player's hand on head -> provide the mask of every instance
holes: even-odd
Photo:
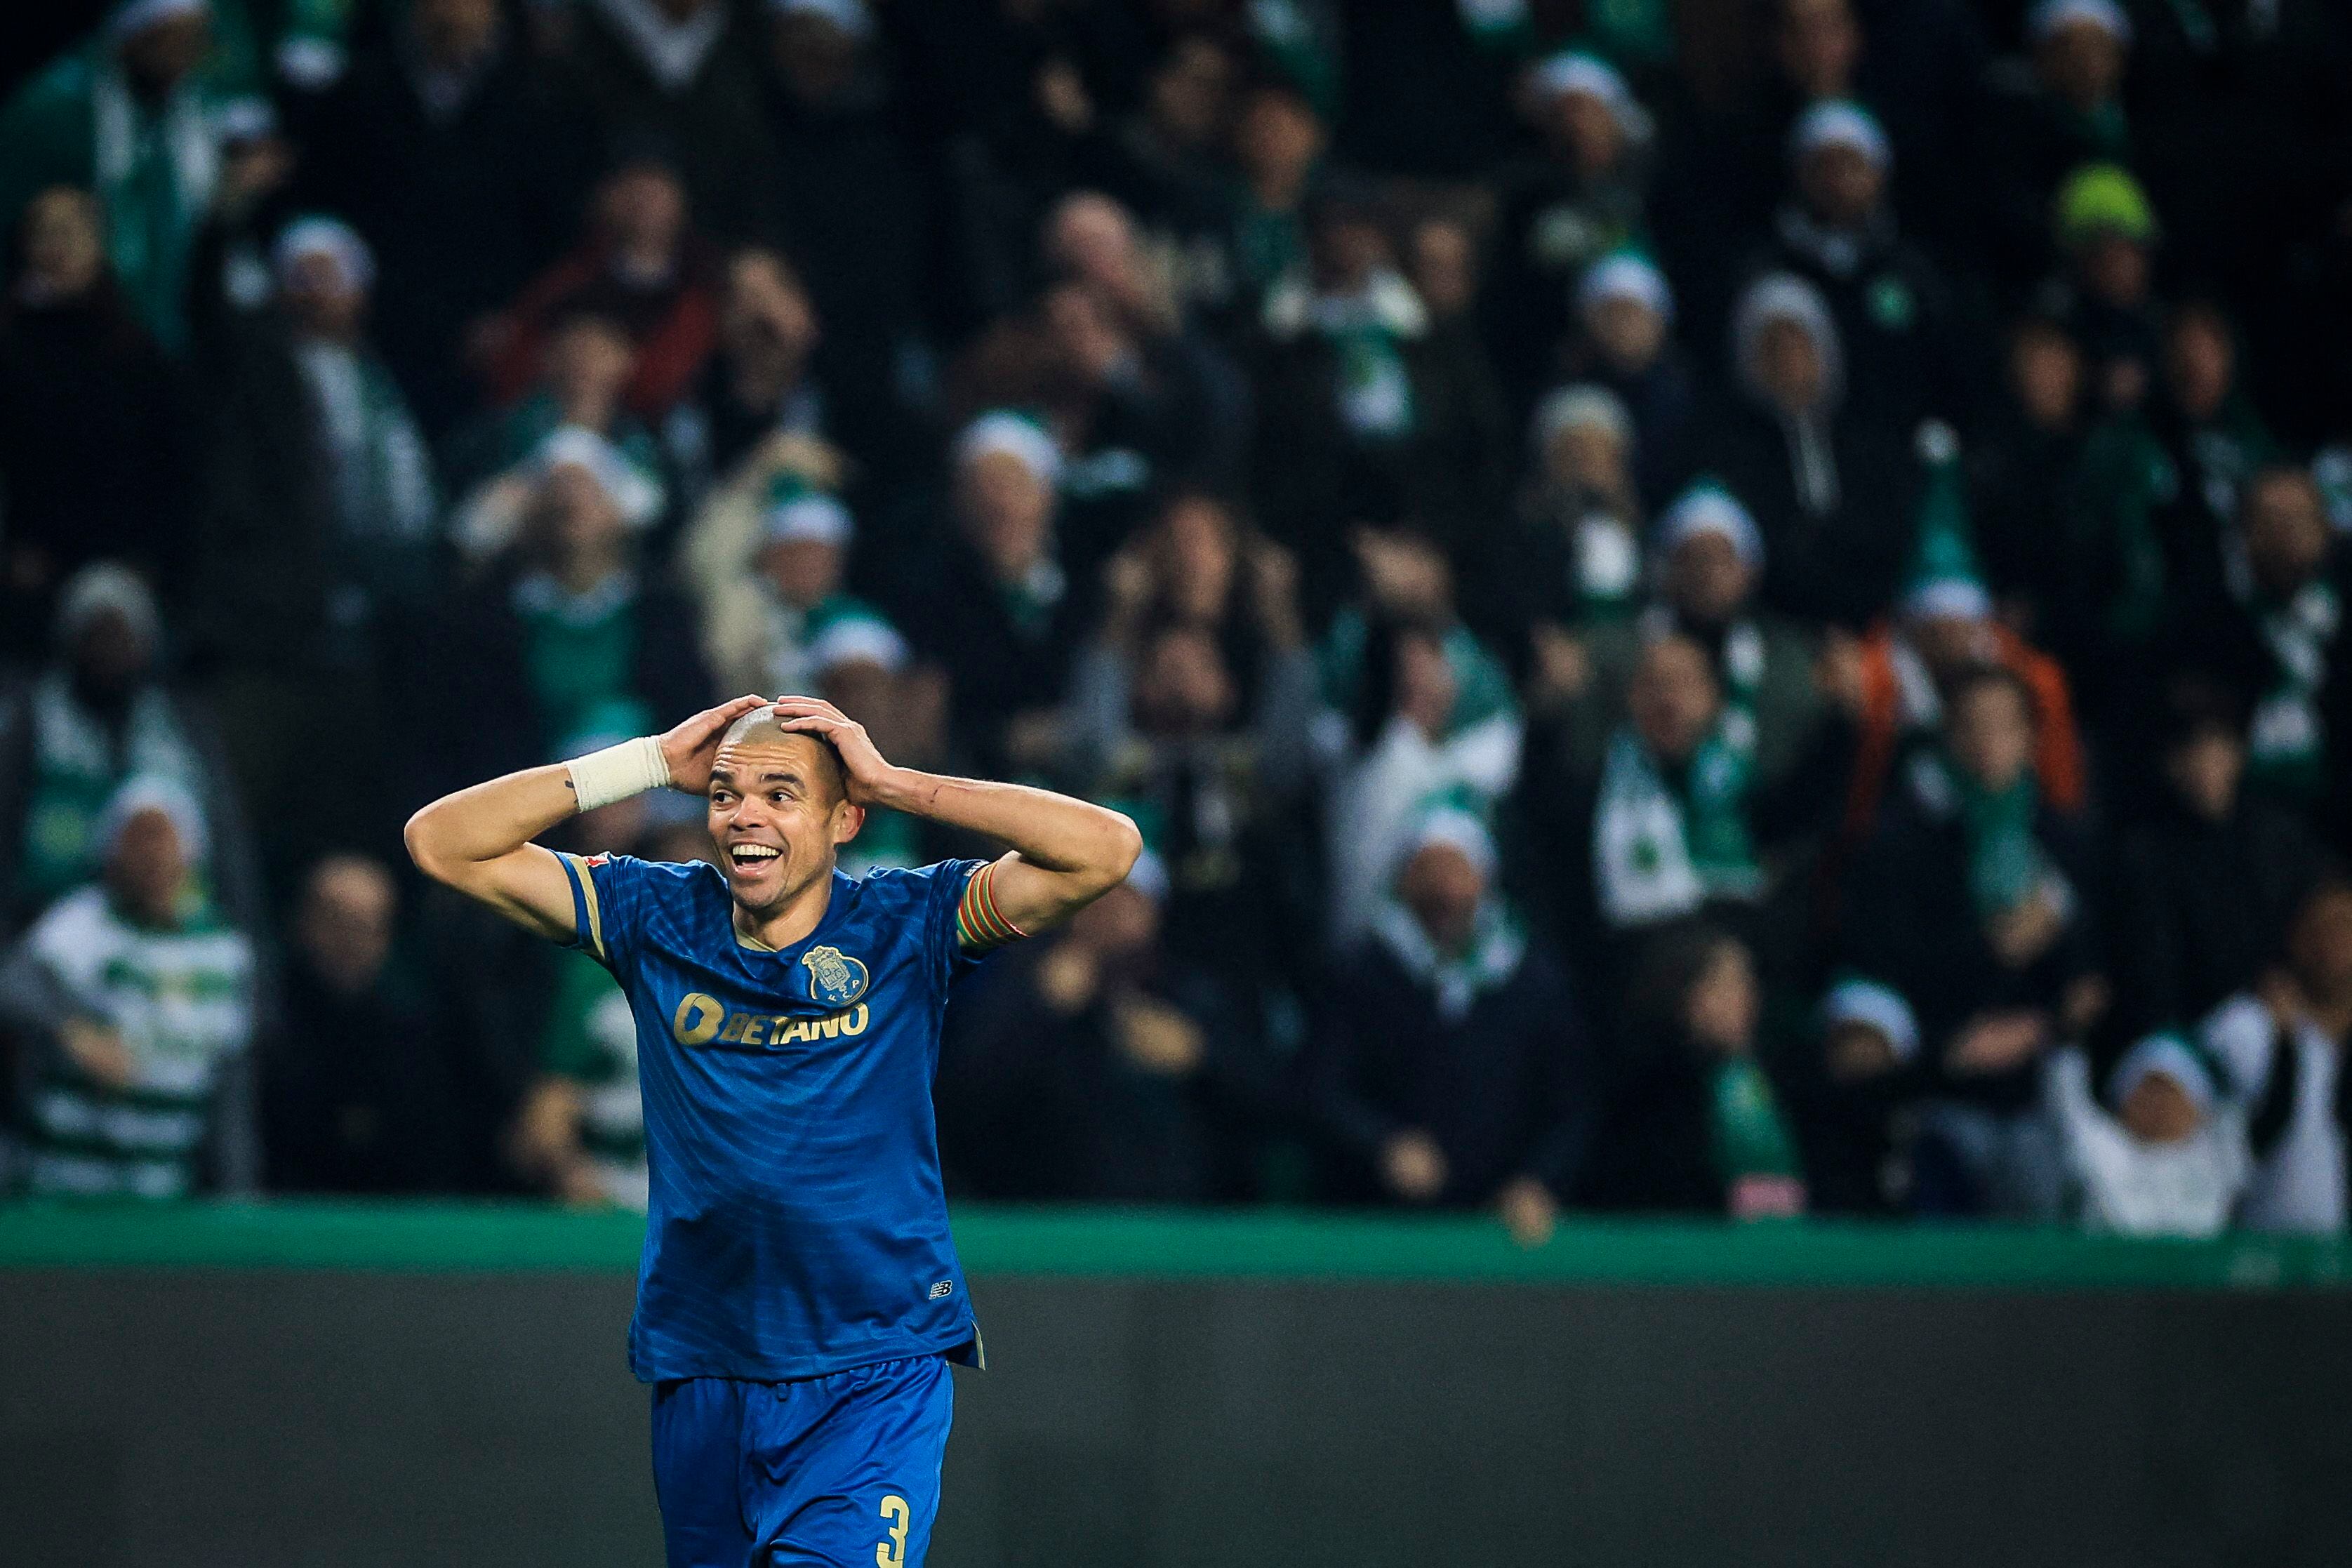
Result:
[[[658,737],[673,787],[694,795],[707,792],[719,741],[735,721],[762,706],[769,700],[756,695],[747,695],[694,715]]]
[[[863,725],[850,719],[831,703],[814,697],[788,696],[777,699],[772,707],[784,730],[818,736],[831,743],[842,762],[851,803],[863,806],[873,805],[893,768],[879,752]]]

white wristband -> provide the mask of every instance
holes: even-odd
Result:
[[[567,764],[576,794],[578,809],[585,812],[671,784],[671,774],[657,738],[641,737],[572,760]]]

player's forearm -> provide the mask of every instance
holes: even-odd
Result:
[[[406,846],[418,868],[446,884],[463,885],[467,870],[510,855],[575,813],[579,802],[566,764],[551,764],[505,775],[446,795],[420,809],[409,821],[404,833]]]
[[[1099,895],[1126,878],[1142,847],[1134,823],[1120,813],[1054,792],[1016,784],[963,779],[895,768],[876,795],[877,804],[1003,842],[1032,866],[1066,879],[1079,901]]]

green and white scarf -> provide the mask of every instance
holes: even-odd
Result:
[[[1722,731],[1728,744],[1748,754],[1755,753],[1759,733],[1758,706],[1768,666],[1766,638],[1753,620],[1740,619],[1726,629],[1714,666],[1723,700]],[[1644,646],[1681,633],[1683,629],[1670,607],[1655,604],[1643,611],[1638,625]]]
[[[1628,727],[1613,737],[1604,762],[1594,827],[1594,866],[1599,903],[1610,924],[1620,929],[1642,927],[1694,911],[1714,899],[1753,900],[1764,888],[1744,814],[1753,781],[1753,753],[1732,742],[1720,720],[1690,758],[1680,792],[1670,787],[1639,738]]]
[[[1269,293],[1265,310],[1267,327],[1279,339],[1309,329],[1332,345],[1337,362],[1336,403],[1341,422],[1360,440],[1383,442],[1408,439],[1417,427],[1418,411],[1402,346],[1428,331],[1427,310],[1402,276],[1382,269],[1350,294],[1314,294],[1301,277],[1287,278]]]
[[[1392,899],[1384,902],[1373,918],[1372,932],[1413,980],[1433,991],[1440,1020],[1453,1026],[1467,1016],[1479,997],[1500,987],[1513,978],[1525,956],[1525,938],[1499,900],[1489,898],[1481,904],[1467,949],[1457,955],[1440,952],[1422,925],[1402,905]]]
[[[580,1135],[582,1148],[608,1201],[642,1212],[647,1205],[648,1179],[637,1058],[637,1032],[627,997],[604,968],[583,952],[564,953],[543,1045],[542,1062],[547,1070],[571,1080],[578,1090],[583,1110]]]
[[[1752,1058],[1742,1055],[1725,1059],[1711,1077],[1709,1101],[1710,1142],[1716,1167],[1728,1186],[1748,1176],[1795,1177],[1799,1171],[1794,1144],[1782,1120],[1769,1079]]]
[[[2275,679],[2256,708],[2250,731],[2248,766],[2253,778],[2315,798],[2325,787],[2326,724],[2321,699],[2328,670],[2330,648],[2342,626],[2341,605],[2332,585],[2314,581],[2286,602],[2262,606],[2257,612],[2260,631],[2275,664]]]
[[[148,687],[133,697],[119,751],[102,724],[73,698],[66,675],[53,670],[37,679],[31,691],[32,772],[19,875],[20,891],[40,903],[95,876],[100,858],[97,826],[116,789],[131,776],[155,775],[172,779],[202,801],[206,794],[202,766],[161,688]]]
[[[2013,909],[2039,892],[2058,899],[2062,909],[2072,906],[2073,887],[2044,850],[2034,831],[2039,804],[2038,788],[2029,769],[1999,792],[1986,789],[1938,753],[1923,752],[1912,763],[1913,787],[1931,811],[1959,819],[1967,852],[1967,874],[1971,900],[1980,918],[1990,919]]]
[[[110,255],[120,283],[151,329],[167,347],[177,348],[184,342],[185,266],[194,229],[209,205],[219,168],[216,133],[211,107],[194,84],[184,85],[153,113],[140,105],[119,70],[110,63],[93,70],[90,87],[92,163],[97,193],[106,216]]]

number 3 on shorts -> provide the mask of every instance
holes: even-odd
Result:
[[[878,1568],[902,1568],[905,1562],[905,1545],[910,1520],[910,1507],[904,1498],[896,1494],[887,1494],[882,1498],[879,1508],[880,1516],[888,1526],[887,1537],[876,1545],[876,1562]]]

